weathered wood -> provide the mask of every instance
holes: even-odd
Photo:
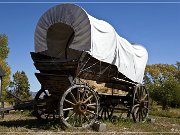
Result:
[[[36,69],[41,71],[42,70],[65,70],[72,69],[76,70],[77,66],[77,63],[70,63],[69,66],[66,62],[66,64],[58,63],[54,63],[50,62],[52,63],[34,63],[34,64],[36,68]]]
[[[122,83],[135,86],[137,83],[128,81],[126,80],[114,77],[111,79],[114,80],[120,83]]]
[[[8,91],[5,92],[15,99],[20,102],[23,102],[20,98]]]
[[[48,89],[51,92],[60,91],[64,91],[71,85],[70,83],[67,75],[59,75],[47,74],[37,73],[35,74],[37,78],[41,84],[44,89]]]
[[[104,108],[102,112],[103,115],[105,110],[109,115],[110,120],[113,115],[113,111],[117,109],[117,110],[121,110],[128,111],[128,116],[130,116],[132,107],[133,95],[133,89],[138,83],[134,82],[118,71],[117,67],[108,63],[100,61],[84,52],[78,60],[74,60],[68,58],[62,59],[51,57],[38,53],[31,53],[32,58],[34,62],[35,68],[41,72],[35,74],[41,85],[43,90],[48,90],[53,99],[57,96],[59,97],[56,99],[59,99],[70,89],[72,85],[68,78],[70,75],[74,80],[74,78],[90,80],[96,81],[98,83],[105,83],[105,87],[120,90],[126,91],[125,95],[119,95],[112,93],[113,94],[103,93],[98,93],[99,97],[100,107]],[[70,92],[66,100],[64,100],[66,104],[62,104],[62,99],[61,102],[61,107],[60,111],[62,116],[68,114],[64,112],[71,110],[74,107],[68,107],[71,105],[76,103],[76,100],[72,101],[68,99],[74,99],[77,97],[70,94],[75,94]],[[64,123],[68,125],[66,121],[70,118],[68,116],[67,119],[64,119]],[[121,105],[125,108],[120,107],[116,105]],[[62,108],[63,105],[65,105],[65,109]],[[106,110],[109,106],[110,110]],[[92,97],[88,97],[89,98],[85,99],[85,103],[87,99]],[[76,111],[78,110],[76,106]],[[50,103],[53,105],[53,102]],[[95,113],[90,112],[93,114]],[[77,116],[72,116],[75,117]]]
[[[12,110],[27,110],[25,109],[29,110],[33,109],[33,105],[35,104],[34,100],[29,100],[31,101],[27,101],[23,103],[16,104],[16,105],[4,108],[0,108],[0,112],[4,112]]]
[[[55,59],[55,58],[45,55],[39,53],[31,52],[30,55],[31,53],[31,57],[33,61],[39,61],[37,60],[42,61],[47,60],[51,60]]]

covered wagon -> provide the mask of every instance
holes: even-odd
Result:
[[[63,123],[68,127],[90,127],[98,118],[111,119],[114,111],[120,103],[127,110],[129,118],[131,115],[135,122],[140,121],[145,121],[148,114],[149,100],[149,96],[148,92],[142,84],[144,72],[148,56],[146,49],[139,45],[129,43],[127,40],[119,36],[111,25],[105,21],[99,20],[91,16],[82,8],[73,4],[61,4],[51,8],[42,15],[39,20],[36,27],[34,40],[35,44],[35,52],[30,52],[35,66],[40,72],[35,74],[41,85],[41,88],[34,99],[38,102],[34,106],[34,113],[37,118],[43,119],[60,118]],[[99,91],[98,88],[92,86],[87,83],[90,79],[98,84],[103,83],[106,88],[110,88],[112,89],[110,93]],[[113,91],[124,90],[126,94],[118,94]]]

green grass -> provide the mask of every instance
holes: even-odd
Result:
[[[172,118],[176,118],[180,119],[180,108],[172,108],[168,110],[162,110],[161,107],[157,106],[155,107],[153,107],[151,112],[150,110],[150,115],[164,117]]]

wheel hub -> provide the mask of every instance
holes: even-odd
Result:
[[[140,103],[140,107],[143,108],[144,106],[144,100],[141,100]]]
[[[75,112],[81,114],[79,113],[83,113],[87,111],[87,105],[81,102],[79,102],[74,106],[74,110]]]

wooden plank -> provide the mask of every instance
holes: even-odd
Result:
[[[47,74],[37,73],[35,74],[37,78],[41,84],[44,89],[46,89],[54,91],[64,91],[71,85],[70,83],[67,75],[57,75]]]
[[[10,92],[8,91],[6,91],[7,93],[8,94],[15,99],[20,102],[23,102],[21,99]]]
[[[36,69],[41,71],[42,70],[65,70],[74,69],[74,71],[77,67],[77,64],[71,65],[63,65],[59,63],[60,64],[56,63],[34,63],[34,64],[36,68]]]
[[[3,112],[13,110],[27,110],[25,109],[29,110],[33,109],[33,104],[34,106],[35,102],[36,101],[32,100],[27,102],[16,104],[16,105],[4,108],[0,108],[0,112]]]
[[[114,80],[120,83],[124,83],[129,85],[133,85],[133,86],[137,84],[138,83],[128,81],[126,80],[114,77],[111,79]]]

